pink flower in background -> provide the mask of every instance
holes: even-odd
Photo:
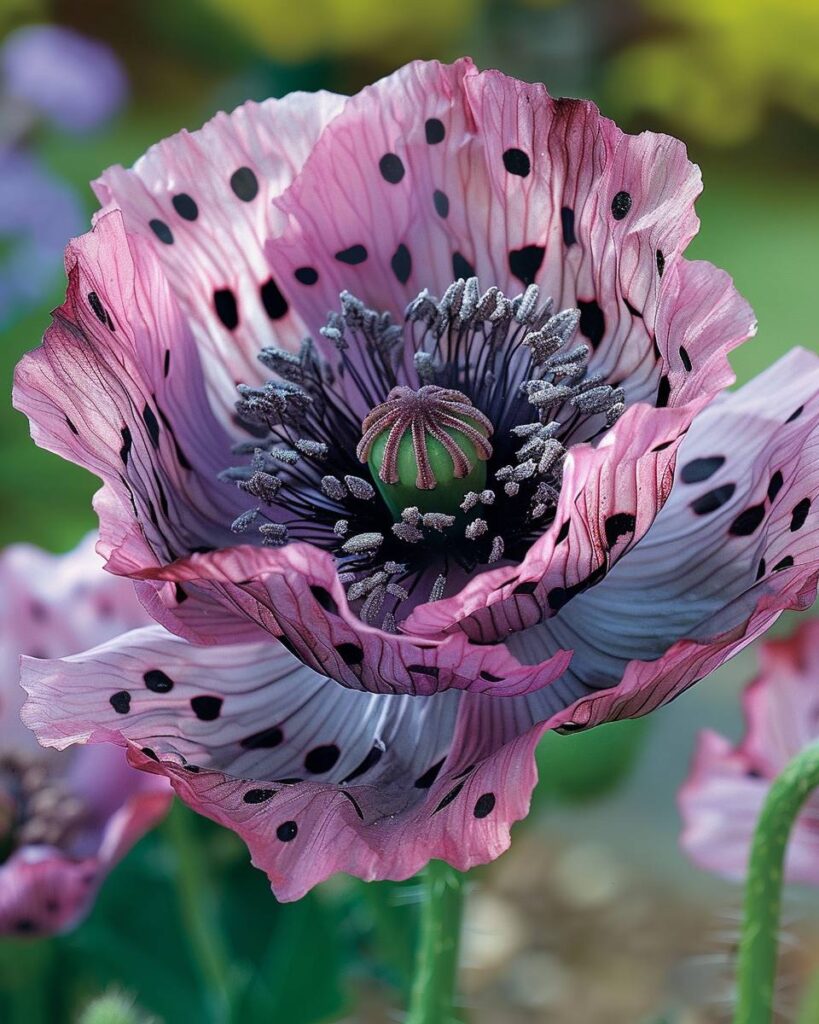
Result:
[[[701,732],[691,774],[678,795],[684,829],[680,840],[684,850],[699,867],[733,880],[743,880],[756,823],[772,781],[804,747],[819,741],[819,621],[813,620],[804,623],[791,638],[767,641],[760,650],[760,674],[745,690],[743,700],[746,728],[741,742],[736,745],[712,731]],[[819,885],[819,797],[811,796],[797,819],[787,850],[786,875],[788,881]],[[794,514],[798,518],[804,514],[804,505]]]
[[[69,295],[39,348],[18,369],[16,403],[31,419],[36,441],[100,475],[101,550],[111,571],[134,578],[146,607],[175,637],[153,627],[73,659],[26,666],[27,722],[51,746],[101,739],[128,743],[133,764],[167,776],[190,806],[240,832],[281,898],[294,898],[336,870],[372,877],[408,877],[434,856],[465,869],[506,849],[511,824],[525,814],[535,777],[532,752],[544,729],[585,727],[647,712],[678,695],[765,629],[784,608],[809,604],[819,575],[819,536],[813,512],[792,531],[792,509],[815,494],[819,477],[819,358],[797,350],[744,390],[711,403],[733,379],[726,353],[753,331],[753,315],[724,272],[681,255],[698,226],[693,206],[701,181],[680,143],[661,135],[625,136],[589,102],[564,100],[463,60],[452,66],[416,62],[351,99],[320,93],[250,104],[155,146],[130,171],[112,167],[94,185],[103,204],[93,231],[68,248]]]
[[[20,652],[49,658],[77,650],[140,624],[146,619],[129,583],[103,573],[90,536],[74,552],[58,557],[22,544],[6,549],[0,557],[0,934],[45,934],[69,929],[87,912],[106,873],[167,810],[172,794],[165,781],[130,768],[121,749],[114,746],[81,747],[66,754],[43,750],[18,719],[24,695],[18,683]]]

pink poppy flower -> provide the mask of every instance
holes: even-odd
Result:
[[[132,762],[167,776],[189,804],[240,832],[281,898],[295,898],[336,870],[371,878],[409,876],[434,856],[465,869],[506,849],[511,824],[526,813],[535,776],[532,751],[544,728],[579,728],[648,711],[674,697],[765,628],[782,608],[809,602],[819,573],[815,515],[795,534],[788,530],[792,506],[816,489],[819,359],[798,351],[740,393],[708,405],[733,380],[726,353],[754,330],[753,315],[724,272],[681,255],[698,224],[692,206],[701,184],[680,143],[661,135],[626,136],[587,102],[567,100],[462,60],[452,66],[416,62],[352,98],[300,94],[245,107],[157,145],[129,171],[112,167],[94,185],[104,205],[91,232],[68,247],[69,293],[41,347],[18,368],[16,402],[31,418],[35,440],[101,475],[101,545],[109,570],[136,578],[146,608],[179,638],[149,630],[62,663],[29,663],[27,720],[44,742],[59,746],[100,737],[130,744]],[[164,695],[145,686],[142,676],[159,671],[169,678]],[[109,701],[120,692],[130,695],[127,713]]]
[[[0,555],[0,934],[47,934],[67,930],[86,914],[106,873],[167,810],[173,793],[165,780],[140,773],[129,766],[121,749],[112,745],[85,747],[63,754],[43,750],[18,718],[25,694],[18,684],[20,651],[41,657],[55,657],[107,639],[146,621],[131,583],[103,573],[90,536],[74,552],[58,557],[26,545],[11,546]]]
[[[736,745],[711,730],[701,732],[690,776],[679,793],[679,804],[684,826],[680,841],[684,850],[699,867],[732,880],[744,880],[755,826],[772,781],[804,747],[819,741],[819,621],[813,620],[804,623],[791,638],[768,641],[760,648],[760,674],[745,690],[743,701],[746,727],[743,739]],[[819,885],[819,797],[813,795],[803,808],[792,831],[786,856],[786,876],[789,881]],[[794,514],[798,521],[804,514],[805,503]]]

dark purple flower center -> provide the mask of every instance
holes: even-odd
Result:
[[[238,418],[259,438],[236,447],[252,461],[223,474],[259,503],[232,524],[237,533],[255,533],[265,545],[303,539],[333,552],[361,617],[390,629],[399,603],[441,598],[451,573],[462,575],[502,560],[517,561],[554,519],[564,457],[571,444],[598,439],[624,410],[623,391],[588,373],[589,346],[571,344],[581,315],[574,308],[554,314],[551,300],[541,304],[536,285],[511,300],[494,287],[481,294],[476,278],[454,282],[439,301],[424,291],[407,307],[404,328],[343,292],[340,312],[329,315],[321,348],[308,338],[298,355],[275,348],[264,349],[259,358],[276,376],[261,387],[239,386]]]

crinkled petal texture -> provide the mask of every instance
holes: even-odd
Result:
[[[454,65],[415,62],[353,98],[302,94],[220,115],[198,133],[183,133],[153,148],[130,172],[114,167],[95,186],[106,205],[92,232],[69,247],[69,295],[39,351],[25,359],[18,373],[16,404],[31,417],[37,442],[93,469],[106,483],[97,502],[109,569],[143,580],[142,597],[158,622],[198,643],[238,643],[273,634],[310,667],[352,688],[389,693],[427,694],[451,688],[513,697],[542,688],[562,675],[569,655],[559,648],[533,665],[523,665],[503,643],[510,633],[534,626],[601,579],[644,538],[670,491],[678,446],[696,413],[732,379],[726,353],[753,331],[753,315],[723,272],[681,256],[698,223],[693,211],[700,175],[678,142],[661,135],[626,136],[587,102],[552,99],[543,88],[478,70],[465,59]],[[534,281],[561,306],[579,306],[581,331],[593,349],[590,370],[623,387],[630,408],[601,444],[572,447],[555,522],[519,564],[479,574],[448,600],[417,606],[399,637],[367,626],[349,611],[332,559],[306,544],[282,551],[231,547],[228,524],[249,507],[249,499],[215,477],[231,460],[230,445],[249,438],[229,415],[236,381],[259,382],[254,353],[266,343],[291,348],[307,333],[322,345],[320,328],[345,287],[374,308],[397,314],[424,287],[440,295],[453,278],[474,273],[512,294]],[[323,350],[351,412],[368,412],[334,348]]]
[[[80,656],[59,661],[26,661],[24,684],[30,695],[23,716],[44,743],[61,748],[73,742],[112,740],[129,745],[132,764],[169,777],[178,795],[198,811],[236,830],[247,842],[255,864],[267,872],[278,897],[293,900],[337,870],[367,879],[410,877],[432,857],[443,858],[463,870],[496,857],[508,846],[510,824],[525,815],[535,778],[533,750],[538,737],[523,703],[450,692],[419,699],[406,695],[370,694],[347,689],[305,667],[276,642],[198,648],[156,627],[134,632]]]
[[[495,697],[486,692],[435,691],[434,673],[414,672],[427,683],[412,694],[360,692],[319,674],[274,642],[198,647],[155,628],[138,631],[72,659],[26,662],[26,721],[48,746],[109,739],[129,745],[132,763],[169,777],[178,794],[194,808],[241,833],[281,899],[293,899],[337,870],[368,878],[407,878],[431,858],[442,858],[462,869],[492,859],[508,846],[510,825],[525,814],[536,776],[532,752],[545,729],[579,727],[645,713],[676,696],[759,634],[787,607],[804,607],[814,597],[819,573],[819,522],[807,496],[819,491],[819,358],[797,350],[758,380],[700,415],[682,445],[672,496],[645,536],[594,589],[572,596],[555,616],[508,639],[520,664],[544,662],[568,646],[576,651],[567,669],[548,685]],[[301,626],[316,643],[316,620],[344,596],[326,591],[315,595]],[[261,589],[256,597],[258,620],[291,614]],[[224,570],[238,576],[249,568],[242,551]],[[358,672],[367,657],[344,651]],[[302,579],[300,573],[281,564],[285,579]],[[275,554],[300,558],[296,544]]]
[[[773,780],[802,749],[819,739],[819,622],[809,620],[790,638],[768,642],[761,648],[761,672],[745,691],[743,702],[747,730],[737,746],[710,730],[701,733],[690,777],[680,791],[679,802],[684,827],[680,845],[699,867],[733,880],[744,880],[755,825]],[[819,886],[819,800],[813,795],[800,812],[790,838],[786,856],[786,876],[789,881]]]
[[[75,924],[86,913],[105,874],[166,811],[172,794],[165,782],[133,770],[118,747],[106,745],[47,756],[48,778],[66,794],[81,801],[84,815],[64,846],[21,844],[0,867],[0,934],[43,934],[61,931]],[[26,545],[11,546],[0,557],[0,756],[6,759],[22,758],[24,763],[41,752],[34,737],[19,721],[24,694],[18,683],[20,652],[57,657],[143,624],[148,619],[129,582],[103,572],[94,548],[94,538],[90,536],[68,555],[55,556]]]

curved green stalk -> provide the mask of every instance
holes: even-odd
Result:
[[[797,1024],[815,1024],[819,1019],[819,973],[816,973],[809,982],[803,994],[798,1016],[797,1020]]]
[[[177,803],[167,817],[164,827],[176,852],[175,879],[181,913],[191,945],[195,961],[210,998],[214,1024],[223,1024],[230,1019],[231,1001],[231,983],[228,957],[216,919],[212,888],[209,883],[207,868],[200,845],[191,830],[193,814]]]
[[[464,881],[464,876],[443,862],[431,861],[424,874],[424,895],[421,911],[419,944],[409,1010],[405,1024],[452,1024],[458,1020],[454,1012]]]
[[[734,1024],[772,1024],[777,962],[777,952],[785,854],[792,827],[801,808],[819,782],[819,743],[800,752],[773,783],[758,820],[751,850],[745,894],[744,917],[738,958],[737,1001]]]

